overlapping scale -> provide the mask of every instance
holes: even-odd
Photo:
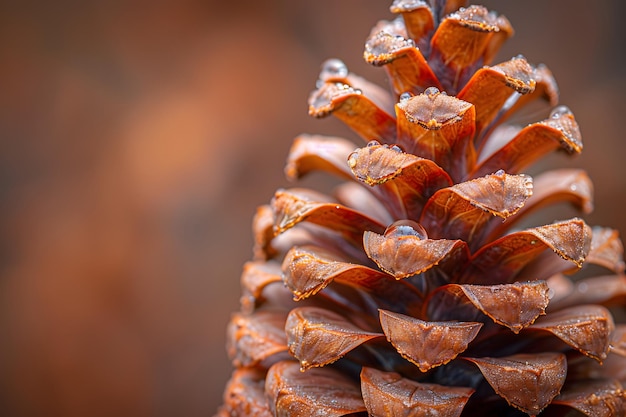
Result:
[[[429,62],[438,75],[445,90],[452,94],[456,94],[478,68],[489,63],[503,42],[513,33],[511,25],[505,17],[490,13],[485,7],[472,5],[467,8],[462,8],[444,18],[435,32],[431,41],[431,51]]]
[[[269,407],[274,416],[281,417],[301,416],[324,417],[339,417],[354,413],[366,411],[359,386],[339,371],[328,368],[317,368],[311,369],[305,373],[300,372],[299,363],[290,361],[282,361],[273,365],[268,371],[265,383],[265,389],[266,395],[269,399]]]
[[[365,331],[351,323],[344,317],[332,311],[315,307],[300,307],[291,310],[286,321],[285,328],[290,353],[299,360],[302,370],[323,366],[336,361],[360,345],[374,338],[382,336],[382,334]]]
[[[460,99],[471,103],[476,107],[475,126],[479,135],[496,117],[504,105],[514,93],[523,94],[531,93],[535,87],[534,73],[533,69],[524,58],[520,56],[500,64],[490,67],[484,67],[475,72],[469,82],[456,96]],[[478,149],[480,145],[480,135],[475,145]],[[499,167],[505,169],[507,167]]]
[[[277,354],[287,350],[287,340],[284,331],[284,325],[287,313],[283,311],[267,311],[259,310],[249,314],[235,314],[228,326],[227,333],[227,350],[231,359],[236,366],[243,367],[253,366]]]
[[[623,258],[623,245],[619,237],[619,233],[614,229],[596,226],[592,228],[592,238],[590,251],[587,258],[587,262],[602,266],[616,273],[623,273],[626,267]]]
[[[347,84],[337,83],[324,83],[320,88],[313,92],[309,98],[309,114],[319,118],[332,114],[350,127],[365,140],[376,139],[383,142],[394,142],[396,125],[393,117],[378,106],[360,90]]]
[[[261,417],[273,417],[265,396],[265,383],[266,371],[256,368],[238,368],[233,374],[225,389],[224,402],[224,406],[218,417],[225,417],[235,415],[247,415]],[[228,412],[225,407],[229,408]]]
[[[325,227],[339,232],[352,242],[360,245],[363,231],[372,230],[384,231],[384,226],[359,212],[334,202],[324,195],[303,189],[294,189],[290,190],[280,190],[276,192],[272,202],[275,220],[274,227],[275,233],[281,233],[299,223],[305,221]]]
[[[312,171],[321,170],[349,179],[353,178],[346,162],[346,155],[353,151],[355,147],[354,143],[342,138],[332,137],[328,137],[317,135],[300,135],[294,141],[290,150],[287,162],[285,169],[285,173],[288,179],[295,180],[304,176]]]
[[[403,99],[396,105],[397,127],[397,143],[404,151],[433,161],[447,172],[455,182],[461,181],[466,172],[473,168],[476,161],[476,154],[472,144],[472,140],[475,133],[475,108],[472,104],[440,92],[437,88],[430,87],[421,94]]]
[[[269,285],[273,283],[282,281],[281,276],[280,264],[276,262],[249,262],[244,265],[243,272],[241,278],[242,293],[241,302],[243,312],[250,313],[255,309],[255,306],[263,302],[263,290]]]
[[[425,206],[421,216],[419,222],[427,231],[431,238],[461,239],[467,242],[471,249],[475,250],[483,243],[482,238],[492,225],[497,221],[501,221],[513,215],[521,208],[532,193],[532,179],[526,175],[510,175],[500,171],[496,173],[439,190],[431,197]]]
[[[517,173],[548,153],[559,149],[563,149],[571,153],[580,153],[582,149],[582,142],[578,125],[570,111],[563,107],[555,111],[550,119],[529,125],[523,129],[502,147],[480,163],[469,176],[476,177],[492,172],[496,169],[502,169],[512,173]]]
[[[393,276],[397,279],[401,279],[422,273],[444,262],[453,262],[457,265],[461,265],[469,259],[469,253],[466,243],[461,240],[433,239],[421,238],[414,232],[415,228],[403,222],[398,222],[389,227],[383,236],[367,230],[364,235],[364,248],[367,254],[378,266],[382,270]]]
[[[422,0],[395,0],[390,7],[391,12],[402,16],[408,37],[418,42],[418,47],[426,52],[427,56],[429,52],[429,40],[434,30],[437,16],[433,15],[433,10],[427,2]]]
[[[380,321],[387,339],[398,351],[403,357],[413,363],[423,372],[447,363],[466,350],[468,345],[476,336],[483,324],[476,322],[460,322],[456,321],[446,322],[431,322],[420,320],[416,318],[380,309]]]
[[[394,278],[377,270],[363,265],[347,262],[336,255],[322,248],[310,247],[295,247],[286,254],[282,268],[284,282],[292,292],[296,301],[313,296],[335,281],[351,288],[355,291],[364,291],[380,303],[371,306],[373,310],[378,306],[389,306],[397,304],[402,311],[416,311],[421,308],[422,296],[416,288],[403,281],[396,282]]]
[[[484,376],[496,393],[502,397],[512,406],[532,416],[539,414],[559,393],[565,382],[567,371],[567,362],[564,354],[547,352],[536,354],[519,354],[498,358],[488,357],[467,359],[477,365]]]
[[[590,249],[592,232],[590,227],[583,220],[575,218],[570,220],[532,228],[509,234],[480,248],[472,257],[470,268],[463,273],[463,281],[483,283],[507,283],[525,279],[546,279],[557,273],[564,272],[572,272],[580,269]]]
[[[440,84],[421,51],[412,40],[406,39],[382,30],[370,36],[365,46],[364,57],[367,62],[376,66],[383,66],[391,80],[394,93],[398,97],[404,93],[420,94],[428,87],[442,88]]]
[[[552,313],[548,316],[539,319],[531,328],[545,330],[555,335],[569,345],[588,356],[601,362],[606,358],[612,333],[615,327],[611,314],[606,308],[596,305],[580,305]]]
[[[610,417],[624,415],[626,414],[626,391],[620,382],[613,380],[589,380],[567,385],[562,393],[554,399],[553,403],[567,406],[576,410],[590,417]]]
[[[354,176],[360,181],[373,187],[372,192],[376,194],[393,216],[397,219],[414,219],[419,217],[424,205],[433,194],[438,190],[452,185],[452,180],[446,172],[431,160],[419,157],[412,154],[403,152],[400,148],[372,143],[368,146],[358,149],[349,155],[348,164]]]
[[[361,373],[361,388],[364,401],[369,415],[375,417],[391,416],[408,417],[430,417],[440,415],[451,417],[456,417],[461,414],[465,405],[474,391],[472,388],[443,386],[437,384],[421,383],[405,378],[394,372],[383,372],[373,368],[363,367]]]
[[[427,301],[427,307],[428,317],[434,320],[458,320],[464,317],[479,317],[474,314],[467,312],[467,307],[479,311],[492,320],[516,333],[534,323],[537,318],[544,314],[549,301],[547,284],[543,281],[494,285],[467,285],[451,284],[441,287],[435,291]]]

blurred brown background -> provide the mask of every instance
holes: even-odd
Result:
[[[352,71],[384,83],[383,70],[368,67],[362,60],[363,44],[371,26],[380,18],[389,18],[389,0],[250,1],[157,1],[152,2],[32,1],[0,7],[0,416],[208,416],[214,412],[231,369],[224,348],[224,329],[230,313],[238,307],[240,267],[251,255],[250,221],[256,206],[269,200],[275,188],[287,185],[281,173],[291,138],[304,131],[355,137],[335,120],[315,121],[307,116],[306,100],[324,58],[342,57]],[[501,53],[500,61],[522,52],[532,63],[546,62],[558,79],[562,102],[573,109],[583,133],[586,149],[573,163],[586,167],[596,184],[596,211],[586,218],[593,224],[612,225],[626,235],[626,167],[624,163],[625,54],[624,3],[618,0],[595,1],[492,0],[482,3],[508,16],[517,32]],[[551,162],[573,165],[560,155]]]

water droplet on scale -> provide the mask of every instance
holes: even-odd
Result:
[[[343,78],[347,77],[348,73],[348,69],[344,62],[336,58],[332,58],[325,61],[322,66],[322,69],[319,76],[320,80],[326,81],[330,79]]]
[[[384,235],[387,237],[392,237],[413,236],[417,237],[422,240],[427,239],[427,233],[425,229],[418,223],[412,220],[399,220],[390,225],[385,231]]]
[[[349,155],[348,160],[348,164],[351,169],[356,167],[357,163],[357,152],[353,152],[353,153]]]
[[[564,105],[557,106],[559,107],[554,108],[550,114],[550,118],[555,119],[557,119],[565,115],[571,115],[572,113],[570,109],[566,106]]]
[[[366,146],[368,147],[379,146],[381,143],[379,141],[375,140],[372,140],[368,142]]]
[[[405,92],[401,94],[399,98],[400,103],[404,103],[408,101],[413,95],[409,92]]]
[[[428,95],[426,96],[432,97],[437,95],[441,92],[440,91],[438,88],[434,87],[427,87],[429,88],[425,89],[423,94]]]

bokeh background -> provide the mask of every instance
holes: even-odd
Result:
[[[386,0],[251,1],[29,1],[0,3],[0,416],[211,416],[216,409],[231,368],[224,349],[226,320],[238,306],[240,266],[251,256],[250,222],[256,206],[268,201],[277,187],[288,186],[281,171],[292,138],[305,131],[356,137],[337,121],[309,119],[306,102],[323,60],[340,56],[353,71],[384,84],[383,70],[369,67],[361,58],[365,37],[377,19],[391,17]],[[509,17],[517,33],[505,46],[498,60],[522,53],[533,63],[546,62],[560,83],[561,101],[573,110],[584,134],[585,150],[573,163],[560,154],[548,161],[561,165],[581,165],[588,170],[596,186],[596,211],[586,219],[593,224],[612,225],[626,236],[626,177],[624,123],[625,96],[626,4],[619,0],[531,0],[491,1],[482,2]]]

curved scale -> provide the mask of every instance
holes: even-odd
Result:
[[[508,172],[517,173],[547,154],[558,149],[562,149],[571,154],[579,154],[582,150],[582,141],[580,131],[572,113],[563,106],[553,113],[550,119],[540,122],[528,125],[520,131],[507,143],[477,165],[469,177],[474,178],[492,172],[497,169],[503,169]]]
[[[288,179],[293,181],[302,177],[312,171],[318,170],[325,171],[346,179],[352,179],[352,175],[346,162],[346,158],[356,147],[354,143],[342,138],[317,135],[307,135],[303,134],[294,139],[293,143],[289,152],[287,162],[285,168],[285,173]]]
[[[475,249],[481,246],[483,236],[489,229],[490,225],[514,215],[521,208],[532,193],[532,179],[526,175],[510,175],[501,171],[497,173],[439,190],[427,202],[419,222],[428,232],[431,238],[461,239],[467,242],[471,249]]]
[[[604,307],[596,305],[578,305],[570,308],[550,313],[550,315],[540,319],[529,327],[537,329],[548,331],[575,349],[601,363],[607,357],[611,335],[615,327],[611,313]]]
[[[388,143],[395,141],[396,129],[396,123],[394,118],[378,106],[361,91],[343,83],[325,83],[310,94],[309,101],[309,115],[319,118],[332,114],[361,136],[366,141],[373,139]]]
[[[390,7],[390,12],[401,15],[405,25],[408,37],[417,43],[417,45],[424,53],[427,56],[429,52],[429,42],[435,27],[435,16],[431,7],[425,0],[395,0]]]
[[[287,253],[282,266],[283,280],[292,292],[296,300],[307,298],[317,293],[334,281],[344,284],[358,290],[367,292],[382,302],[381,307],[388,304],[396,303],[404,309],[415,310],[421,307],[421,296],[415,288],[403,281],[397,281],[387,274],[359,264],[354,264],[343,261],[331,253],[321,248],[309,247],[294,247]]]
[[[475,317],[476,315],[467,312],[469,302],[473,308],[488,317],[496,323],[509,328],[514,334],[531,325],[539,316],[544,315],[549,301],[549,288],[545,281],[528,282],[497,285],[468,285],[450,284],[439,288],[426,300],[427,316],[435,320],[451,320],[466,316]]]
[[[618,274],[624,272],[625,266],[623,255],[624,249],[617,230],[603,227],[596,226],[592,228],[593,235],[591,242],[591,247],[586,262],[602,266]]]
[[[257,368],[241,368],[234,371],[226,386],[223,397],[225,401],[224,406],[218,411],[223,412],[225,416],[238,415],[253,415],[257,417],[272,417],[266,397],[264,387],[265,371]],[[222,413],[217,415],[221,417]]]
[[[593,209],[593,185],[590,178],[584,170],[566,168],[546,171],[533,177],[533,192],[514,217],[510,218],[505,222],[495,224],[484,241],[491,241],[503,235],[521,220],[526,218],[530,214],[541,208],[555,204],[569,202],[584,213],[589,214]]]
[[[539,414],[559,393],[564,383],[567,372],[567,362],[564,354],[547,352],[535,354],[519,354],[497,358],[486,357],[482,358],[464,358],[478,366],[482,374],[498,395],[502,397],[512,406],[532,416]]]
[[[582,219],[573,219],[512,233],[503,237],[484,246],[473,255],[468,270],[464,271],[462,281],[477,283],[508,283],[516,280],[531,279],[546,279],[559,272],[571,272],[580,269],[589,251],[591,243],[591,229]]]
[[[557,106],[559,98],[559,90],[555,78],[549,69],[544,64],[540,64],[533,68],[533,78],[536,82],[534,91],[527,94],[516,94],[507,101],[501,112],[497,117],[496,124],[502,123],[513,115],[520,111],[534,101],[542,100],[551,108]]]
[[[250,314],[237,313],[232,317],[227,329],[227,351],[234,365],[238,367],[248,367],[256,365],[279,353],[287,351],[287,343],[284,328],[287,313],[282,311],[266,311],[258,310]]]
[[[427,200],[438,190],[452,185],[452,181],[448,174],[440,167],[430,160],[418,157],[409,153],[405,153],[399,148],[370,142],[368,146],[358,149],[349,155],[348,164],[354,176],[360,181],[373,187],[371,191],[377,195],[396,219],[406,218],[411,219],[417,219],[421,215],[422,209]]]
[[[399,37],[386,32],[381,31],[369,36],[365,46],[364,57],[367,63],[377,66],[383,66],[391,81],[393,90],[398,98],[403,93],[419,94],[429,87],[441,88],[439,81],[429,66],[420,49],[416,47],[412,40]]]
[[[567,406],[576,410],[590,417],[611,417],[615,416],[626,415],[626,392],[621,384],[615,380],[601,380],[594,380],[582,381],[575,383],[570,383],[566,384],[562,392],[553,401],[553,403]]]
[[[282,281],[280,266],[277,262],[270,261],[268,262],[257,261],[255,262],[248,262],[244,265],[242,274],[240,280],[242,288],[242,294],[241,299],[242,311],[246,313],[251,313],[254,309],[257,303],[262,300],[262,292],[267,286],[273,283]]]
[[[456,95],[460,99],[472,103],[476,109],[476,131],[478,136],[493,121],[504,106],[506,102],[513,93],[526,94],[530,93],[535,89],[534,70],[523,57],[519,56],[500,64],[490,67],[484,67],[475,72],[464,88]],[[481,142],[475,142],[474,145],[477,149],[481,148]],[[509,171],[505,165],[498,167]]]
[[[339,417],[355,413],[366,411],[358,384],[353,381],[340,372],[329,368],[313,368],[304,373],[300,371],[298,362],[282,361],[273,365],[268,371],[265,383],[265,390],[271,412],[278,417],[302,416],[323,417]]]
[[[339,59],[334,58],[330,58],[323,63],[316,85],[319,89],[325,83],[345,84],[361,92],[381,109],[388,113],[393,111],[394,101],[392,96],[387,89],[362,77],[350,72],[344,62]]]
[[[422,273],[447,261],[453,261],[457,265],[461,265],[469,259],[469,251],[465,242],[460,240],[432,239],[422,239],[414,235],[395,234],[389,233],[389,227],[384,235],[377,234],[373,232],[364,232],[364,247],[367,254],[382,270],[399,279]]]
[[[320,367],[336,361],[352,350],[371,339],[384,336],[380,333],[367,332],[356,326],[337,313],[317,307],[299,307],[290,311],[285,324],[285,332],[287,336],[289,351],[299,361],[303,371],[315,367]]]
[[[425,158],[430,159],[445,170],[455,182],[461,181],[474,166],[476,161],[476,155],[472,142],[475,131],[475,108],[472,104],[441,92],[436,88],[430,87],[421,94],[403,99],[396,105],[397,127],[397,143],[406,152]]]
[[[258,207],[253,218],[252,226],[253,240],[254,238],[253,254],[255,260],[267,260],[275,257],[279,253],[272,245],[272,240],[274,237],[274,211],[270,205],[266,204]]]
[[[368,413],[372,416],[426,417],[438,415],[450,417],[458,417],[469,399],[474,392],[473,388],[444,386],[430,383],[421,383],[405,378],[394,372],[384,372],[373,368],[363,367],[361,373],[361,390]]]
[[[304,221],[337,231],[355,245],[360,246],[362,242],[362,235],[365,230],[385,231],[383,225],[359,212],[334,202],[328,197],[322,194],[303,189],[277,190],[272,201],[272,207],[274,211],[274,233],[279,234]]]
[[[439,78],[445,90],[452,94],[456,94],[475,70],[481,66],[489,63],[503,42],[513,33],[511,25],[506,18],[489,13],[487,9],[481,6],[471,5],[447,16],[441,22],[431,40],[431,54],[428,60],[436,73],[441,74]]]
[[[416,365],[423,373],[435,367],[446,364],[466,350],[468,345],[476,336],[483,324],[476,322],[460,322],[456,321],[444,322],[429,322],[401,314],[380,309],[380,321],[387,340],[394,346],[400,355]]]

